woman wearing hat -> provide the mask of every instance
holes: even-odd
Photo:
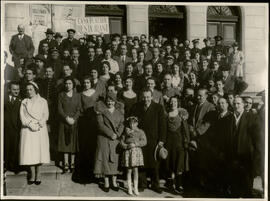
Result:
[[[167,138],[165,146],[168,150],[167,164],[167,168],[169,179],[167,179],[166,186],[170,188],[171,190],[175,190],[181,192],[183,189],[183,180],[182,176],[184,172],[188,170],[188,165],[187,146],[190,138],[189,133],[187,121],[188,117],[188,112],[184,109],[179,107],[179,96],[174,96],[169,99],[170,108],[166,118],[167,126]],[[173,189],[173,184],[175,181],[175,189]]]
[[[98,128],[97,145],[95,162],[94,173],[97,178],[104,178],[104,186],[101,187],[103,191],[108,192],[110,186],[109,177],[112,177],[112,189],[118,192],[119,188],[117,183],[118,165],[119,155],[117,149],[119,142],[119,137],[121,136],[124,129],[124,110],[114,106],[117,104],[116,94],[108,92],[104,102],[102,101],[97,102],[94,108],[96,112],[97,116],[97,124]]]
[[[64,172],[68,171],[70,168],[71,172],[74,168],[74,164],[75,154],[78,150],[78,134],[77,121],[80,115],[81,109],[81,96],[75,91],[76,83],[72,77],[64,77],[64,91],[59,94],[58,99],[58,111],[59,117],[60,123],[59,121],[58,151],[64,153]],[[71,164],[69,164],[69,157],[71,161]]]
[[[231,74],[237,77],[243,77],[243,70],[244,56],[243,52],[238,49],[239,47],[238,43],[236,42],[231,46],[233,47],[233,51],[232,52],[229,56],[228,59],[230,67],[231,65],[231,70],[230,74]]]
[[[49,116],[49,112],[47,102],[44,98],[40,97],[38,85],[34,82],[30,81],[26,86],[27,97],[22,101],[20,109],[20,117],[22,124],[20,146],[20,165],[25,165],[30,166],[30,173],[28,181],[28,185],[34,184],[38,185],[41,184],[40,166],[44,163],[50,163],[49,142],[48,132],[46,123]]]

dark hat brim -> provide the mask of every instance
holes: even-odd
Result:
[[[76,33],[77,32],[73,29],[69,29],[67,30],[68,34],[70,32]]]

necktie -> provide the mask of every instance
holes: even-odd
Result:
[[[22,35],[19,35],[19,40],[21,40],[22,39]]]
[[[11,99],[11,103],[14,104],[14,103],[16,99],[17,98],[13,97]]]
[[[197,123],[199,116],[202,105],[198,105],[196,109],[195,118],[195,123]]]

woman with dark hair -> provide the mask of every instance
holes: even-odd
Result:
[[[100,64],[102,65],[100,78],[99,79],[103,81],[105,84],[109,81],[107,80],[110,80],[114,78],[114,75],[111,73],[110,72],[111,66],[110,68],[110,63],[108,61],[104,61]]]
[[[166,73],[163,67],[164,67],[162,62],[157,62],[154,69],[154,76],[156,79],[156,88],[159,90],[161,90],[161,84],[162,84],[165,73]]]
[[[190,139],[187,121],[188,117],[188,112],[184,109],[180,107],[179,101],[180,101],[178,96],[172,96],[169,101],[169,111],[166,118],[167,122],[167,138],[165,146],[168,150],[167,165],[167,169],[169,178],[167,179],[166,186],[171,190],[175,190],[179,192],[183,192],[183,173],[188,170],[188,157],[187,152],[188,144]],[[175,181],[175,189],[173,189],[173,184]]]
[[[37,185],[41,184],[40,166],[44,163],[50,163],[49,142],[48,132],[46,123],[48,119],[49,115],[48,105],[46,100],[39,95],[39,89],[37,83],[30,81],[26,86],[26,93],[27,97],[22,101],[20,109],[20,117],[22,124],[20,143],[20,165],[25,165],[30,166],[30,173],[28,183],[30,185],[35,183]]]
[[[123,81],[122,77],[122,73],[121,72],[117,72],[114,77],[115,88],[117,92],[118,91],[119,91],[123,89],[123,82],[121,81]]]
[[[118,192],[119,188],[117,182],[118,167],[119,157],[119,152],[118,154],[117,149],[119,142],[119,137],[121,136],[124,129],[124,111],[119,108],[115,107],[117,100],[115,93],[108,93],[105,99],[105,102],[101,101],[97,102],[95,106],[95,110],[97,115],[97,124],[98,128],[97,145],[95,162],[94,173],[98,178],[104,178],[104,185],[105,186],[101,187],[103,191],[108,192],[110,186],[109,177],[112,177],[112,189]]]
[[[134,91],[133,88],[134,83],[134,79],[131,77],[127,77],[125,80],[124,86],[123,90],[119,92],[118,97],[119,100],[123,103],[124,103],[125,112],[125,116],[128,117],[130,110],[132,107],[137,101],[138,100],[137,95]]]
[[[82,113],[78,121],[78,131],[79,152],[76,158],[76,162],[75,173],[73,178],[77,181],[81,183],[85,183],[94,178],[92,174],[94,167],[94,162],[96,147],[96,141],[97,135],[96,137],[97,125],[96,119],[95,117],[94,106],[99,99],[99,95],[92,85],[90,76],[85,76],[82,81],[83,81],[83,90],[81,93],[81,99]]]
[[[78,134],[77,121],[80,115],[81,109],[81,96],[74,89],[76,85],[74,80],[70,77],[65,77],[64,82],[65,90],[59,94],[58,99],[58,112],[60,119],[59,126],[58,147],[58,151],[64,153],[64,173],[70,169],[72,171],[74,168],[74,164],[75,154],[78,150]],[[69,164],[69,156],[71,159],[71,164]]]
[[[128,77],[133,77],[131,78],[136,79],[137,76],[135,70],[135,64],[130,62],[128,62],[125,67],[125,70],[123,76],[123,80],[124,80]]]
[[[134,73],[135,71],[137,75],[142,75],[144,73],[144,69],[143,68],[145,64],[145,53],[143,51],[139,51],[138,54],[138,61],[135,65]]]

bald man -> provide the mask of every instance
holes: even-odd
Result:
[[[31,37],[25,34],[25,29],[24,25],[20,24],[17,29],[18,30],[18,34],[12,36],[9,47],[10,52],[12,55],[12,60],[14,63],[15,67],[18,67],[20,58],[33,58],[34,48],[33,42]]]

